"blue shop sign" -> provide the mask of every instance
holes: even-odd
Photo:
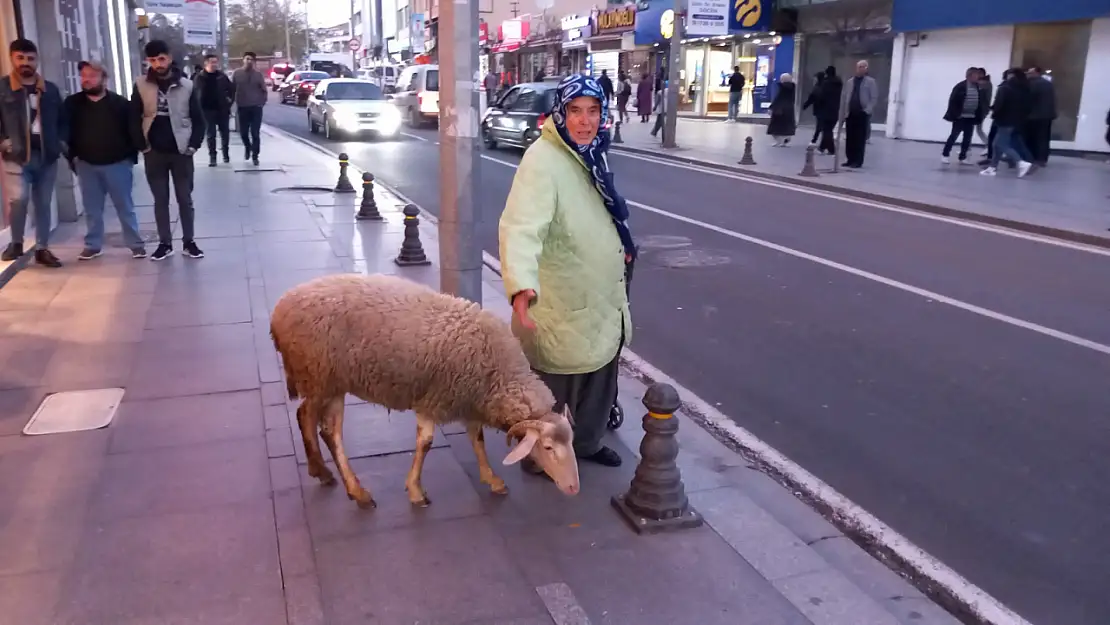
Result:
[[[774,11],[774,0],[732,0],[732,9],[729,16],[729,34],[741,34],[751,32],[765,32],[770,30],[771,19]]]
[[[892,29],[896,31],[921,31],[952,28],[1089,19],[1110,16],[1110,0],[1053,0],[1049,2],[1041,0],[930,0],[894,0],[892,12]]]
[[[673,29],[674,5],[673,0],[641,0],[637,5],[636,21],[634,30],[635,44],[640,45],[666,44]],[[731,7],[728,20],[729,34],[739,34],[769,31],[776,0],[729,0]]]

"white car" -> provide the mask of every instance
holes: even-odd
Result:
[[[428,124],[439,123],[439,65],[421,64],[408,67],[399,76],[393,102],[403,112],[408,124],[415,128]]]
[[[399,132],[402,121],[401,113],[376,84],[356,79],[336,78],[321,81],[309,98],[307,104],[307,118],[310,131],[316,133],[323,129],[326,137],[332,139],[368,132],[380,137],[395,138]]]

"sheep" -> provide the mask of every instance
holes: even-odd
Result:
[[[283,363],[289,399],[304,398],[296,413],[307,457],[307,471],[327,487],[336,483],[322,456],[316,430],[331,452],[349,497],[362,508],[376,508],[376,503],[351,470],[341,440],[345,397],[348,393],[391,410],[415,410],[417,423],[416,448],[406,487],[411,504],[423,507],[431,503],[421,483],[422,468],[438,423],[464,422],[479,465],[480,479],[496,494],[508,494],[504,481],[493,473],[485,450],[483,425],[506,432],[510,446],[518,439],[502,463],[512,465],[529,455],[565,495],[575,495],[579,487],[578,465],[573,450],[572,418],[569,411],[553,412],[554,395],[530,368],[520,345],[507,324],[476,304],[401,278],[385,275],[336,274],[315,279],[294,287],[282,295],[272,312],[270,334]]]

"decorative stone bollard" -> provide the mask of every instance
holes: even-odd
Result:
[[[612,138],[611,143],[616,144],[623,144],[624,142],[621,135],[621,129],[622,123],[618,120],[614,126],[614,130]]]
[[[349,164],[347,153],[340,153],[339,158],[340,174],[333,193],[355,193],[356,191],[349,179],[347,172]]]
[[[361,220],[368,220],[381,221],[384,219],[378,210],[374,196],[374,177],[372,173],[368,172],[364,172],[362,178],[363,193],[359,209],[356,215],[356,219]]]
[[[805,161],[804,166],[799,175],[805,177],[819,177],[820,174],[816,171],[815,162],[816,145],[811,144],[806,147],[805,156]]]
[[[738,163],[742,165],[755,165],[757,164],[753,157],[752,150],[753,138],[749,136],[745,138],[745,145],[743,154],[741,159]]]
[[[657,383],[650,386],[642,401],[648,412],[643,419],[645,434],[640,445],[640,462],[626,494],[612,497],[611,502],[637,533],[651,533],[702,526],[703,518],[689,504],[676,462],[679,448],[676,436],[679,425],[674,413],[680,405],[678,393],[671,385]]]
[[[395,259],[395,263],[401,266],[427,265],[432,262],[426,258],[419,236],[419,210],[414,204],[408,204],[403,208],[404,220],[404,238],[399,255]]]

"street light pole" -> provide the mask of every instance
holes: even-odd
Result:
[[[290,24],[291,0],[286,0],[284,16],[285,28],[285,54],[287,60],[292,61],[291,41],[290,34]]]
[[[355,39],[355,24],[356,0],[350,0],[350,14],[349,41]],[[357,57],[357,49],[350,49],[352,62],[350,70],[354,71],[358,68]]]
[[[681,43],[684,36],[684,30],[683,21],[685,4],[684,0],[675,0],[673,26],[670,42],[666,99],[666,112],[664,122],[662,147],[667,148],[676,148],[677,111],[679,102],[680,88]]]
[[[478,29],[478,3],[452,0],[439,3],[439,33],[440,153],[440,204],[439,227],[440,285],[442,291],[479,303],[482,299],[482,251],[477,240],[476,231],[480,216],[476,191],[480,184],[478,142],[479,93],[476,87],[478,62],[476,40]]]
[[[229,61],[228,54],[228,40],[226,10],[226,4],[225,0],[219,0],[218,7],[219,19],[218,44],[221,67],[225,70],[228,68]]]
[[[308,55],[312,52],[311,39],[311,30],[308,11],[308,0],[303,0],[304,6],[305,43],[305,48],[304,55],[307,63]]]

